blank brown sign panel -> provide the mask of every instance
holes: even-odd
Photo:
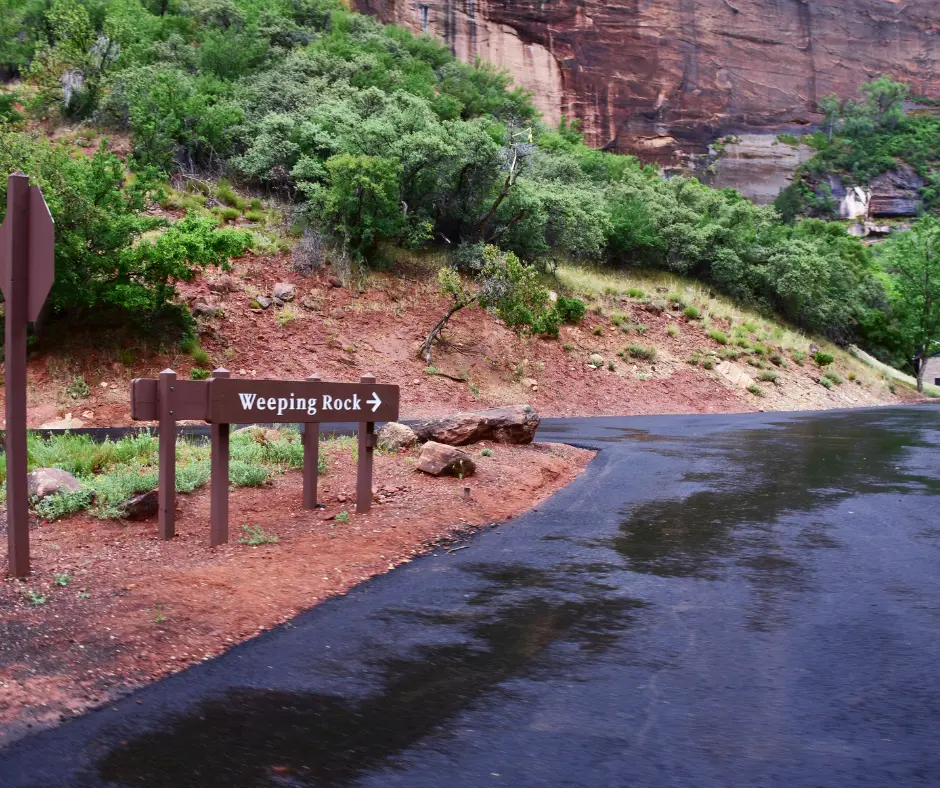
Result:
[[[209,387],[207,420],[213,423],[377,422],[397,420],[399,412],[399,387],[394,385],[379,384],[233,379],[208,380]]]

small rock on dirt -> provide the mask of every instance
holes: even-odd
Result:
[[[204,301],[199,301],[194,304],[191,311],[194,316],[199,317],[205,317],[210,318],[218,316],[221,310],[217,305],[211,304]]]
[[[603,364],[604,360],[600,354],[596,353],[592,353],[589,358],[589,362],[592,366],[599,367]]]
[[[468,454],[454,447],[429,440],[422,449],[417,466],[418,470],[436,476],[448,474],[463,478],[472,475],[475,471],[475,464]]]
[[[331,316],[333,319],[340,320],[345,318],[345,310],[339,309],[335,309],[331,312]]]
[[[296,294],[296,286],[290,283],[283,282],[275,284],[272,295],[275,300],[279,300],[283,302],[288,302],[294,299]]]
[[[304,297],[300,302],[301,307],[306,310],[311,311],[316,311],[319,307],[316,301],[309,297]]]
[[[342,288],[343,284],[342,280],[336,275],[330,275],[327,280],[328,285],[333,288]]]
[[[416,423],[412,428],[420,440],[437,442],[453,446],[467,445],[483,440],[514,444],[530,444],[540,423],[540,417],[530,405],[514,405],[506,407],[464,412]]]
[[[209,282],[208,289],[212,292],[224,294],[238,291],[238,284],[234,277],[227,274],[223,274],[213,281]]]
[[[255,303],[262,309],[267,309],[273,304],[273,300],[264,296],[260,296],[255,299]]]
[[[125,501],[120,507],[121,517],[128,520],[145,520],[157,515],[159,507],[159,499],[157,490],[152,490],[134,496]]]
[[[76,429],[82,427],[85,423],[78,418],[74,418],[68,413],[65,418],[44,423],[40,425],[40,429]]]
[[[417,440],[417,436],[413,430],[406,425],[395,422],[389,422],[380,429],[377,434],[377,439],[379,447],[387,451],[397,451],[412,446]]]
[[[62,492],[77,492],[81,486],[77,478],[63,470],[55,468],[40,468],[27,473],[27,486],[29,498],[40,499]]]

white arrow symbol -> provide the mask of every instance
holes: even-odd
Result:
[[[373,392],[372,397],[365,402],[372,405],[372,412],[374,413],[382,403],[377,393]]]

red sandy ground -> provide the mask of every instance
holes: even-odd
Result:
[[[481,444],[470,448],[477,462],[477,474],[465,480],[429,477],[415,470],[417,452],[375,455],[376,504],[369,515],[354,514],[355,469],[348,452],[334,452],[328,473],[320,478],[320,499],[327,509],[311,512],[301,509],[301,473],[289,472],[267,487],[235,490],[231,496],[230,545],[208,548],[208,488],[179,497],[178,536],[167,543],[156,538],[155,523],[104,521],[85,515],[31,529],[34,575],[27,581],[7,580],[0,585],[0,744],[108,701],[134,687],[213,656],[374,575],[382,573],[437,545],[518,515],[578,476],[592,453],[566,446],[542,444],[521,447],[493,446],[493,456],[479,456]],[[247,523],[279,536],[279,543],[254,547],[235,543]],[[24,596],[30,591],[45,595],[46,603],[36,606]],[[66,573],[72,578],[66,587],[55,585],[55,575]],[[341,510],[350,512],[348,523],[330,519]],[[465,485],[472,489],[469,502],[463,499]]]
[[[447,330],[445,343],[435,348],[432,362],[444,375],[428,375],[416,352],[427,331],[447,307],[427,271],[399,271],[394,275],[372,275],[364,287],[330,288],[326,280],[329,270],[306,279],[290,271],[285,258],[245,257],[234,264],[240,291],[219,297],[208,290],[215,273],[179,287],[187,298],[207,298],[223,307],[225,316],[204,322],[200,338],[214,365],[227,367],[234,376],[301,378],[317,373],[326,379],[354,381],[367,372],[401,387],[403,419],[527,401],[543,416],[730,412],[855,407],[897,403],[920,398],[901,385],[894,394],[873,373],[870,385],[845,384],[828,391],[815,381],[819,373],[812,364],[780,371],[778,385],[762,385],[764,396],[759,398],[724,380],[718,373],[687,364],[693,352],[719,348],[700,326],[674,312],[652,315],[630,299],[611,299],[611,306],[649,327],[645,335],[624,335],[606,319],[590,312],[579,326],[563,326],[559,340],[519,337],[481,309],[467,308],[456,315]],[[154,354],[139,342],[120,347],[95,348],[92,337],[65,338],[53,348],[40,348],[30,359],[29,424],[34,428],[70,413],[88,426],[130,425],[129,382],[133,377],[153,377],[168,366],[187,378],[194,359],[180,351]],[[295,321],[280,325],[277,309],[251,310],[254,294],[269,294],[275,283],[288,280],[296,285]],[[615,353],[631,342],[658,347],[656,363],[618,359]],[[83,378],[92,390],[88,398],[73,401],[64,390],[75,378]],[[588,356],[597,350],[606,362],[597,370],[588,367]],[[666,329],[673,324],[681,328],[680,337],[670,337]],[[316,305],[312,311],[301,306],[303,299]],[[606,361],[615,361],[615,371],[607,369]],[[603,336],[592,334],[600,326]]]

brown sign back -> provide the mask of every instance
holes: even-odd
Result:
[[[362,422],[395,421],[399,414],[399,389],[396,385],[348,383],[263,380],[221,378],[209,380],[208,411],[206,419],[213,423],[249,423]]]

